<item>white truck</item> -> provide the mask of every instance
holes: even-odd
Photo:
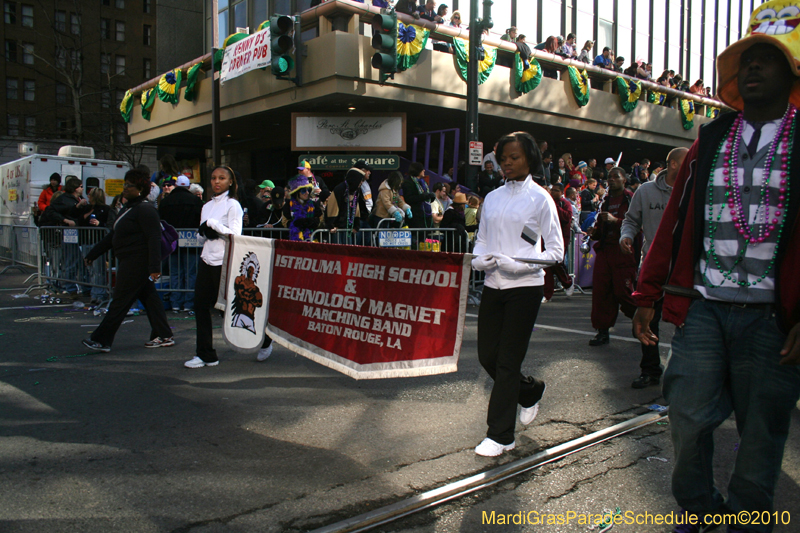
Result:
[[[0,225],[25,226],[34,226],[33,216],[36,203],[44,187],[49,186],[49,177],[54,173],[60,173],[62,188],[67,177],[71,175],[82,179],[85,190],[89,188],[100,187],[105,191],[109,205],[117,194],[121,194],[125,173],[131,168],[127,162],[95,159],[93,148],[77,146],[63,146],[57,156],[40,154],[33,154],[5,164],[0,165]]]

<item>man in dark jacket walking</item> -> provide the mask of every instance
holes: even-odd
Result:
[[[665,213],[643,265],[635,298],[639,307],[634,320],[634,333],[643,344],[652,345],[658,340],[649,327],[656,302],[663,297],[663,318],[678,326],[672,340],[673,353],[663,378],[663,394],[668,404],[674,454],[672,492],[686,518],[691,515],[707,523],[718,523],[718,514],[734,517],[771,515],[774,509],[774,496],[790,422],[800,395],[800,304],[800,233],[797,221],[800,208],[800,150],[795,149],[800,93],[800,46],[791,34],[774,31],[783,20],[768,16],[768,8],[798,10],[797,2],[771,2],[759,6],[752,15],[748,36],[728,47],[717,59],[718,95],[724,103],[741,112],[724,114],[701,129],[680,170]],[[738,446],[725,500],[714,482],[714,432],[731,414],[735,414]],[[775,523],[738,523],[730,525],[728,531],[770,533]]]
[[[189,191],[190,181],[186,176],[178,176],[174,190],[162,200],[158,207],[160,218],[179,230],[185,230],[187,234],[193,232],[194,236],[192,240],[196,243],[196,229],[200,225],[200,221],[203,204],[202,200]],[[180,247],[169,257],[170,287],[170,302],[172,311],[178,313],[182,307],[184,311],[191,312],[194,306],[194,290],[197,273],[198,247]]]

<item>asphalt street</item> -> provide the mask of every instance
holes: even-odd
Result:
[[[477,457],[472,450],[485,435],[486,408],[491,382],[478,363],[476,349],[476,308],[470,306],[457,373],[408,379],[356,381],[277,346],[271,358],[264,362],[221,348],[219,367],[189,370],[182,363],[194,355],[195,320],[183,314],[168,314],[177,344],[172,348],[145,349],[149,328],[145,316],[128,317],[108,354],[88,354],[80,342],[101,320],[85,309],[44,305],[22,293],[24,276],[15,273],[0,275],[0,532],[305,532],[441,486],[645,413],[648,405],[664,403],[658,386],[636,391],[629,386],[638,373],[640,347],[630,339],[630,320],[620,317],[609,346],[588,347],[592,332],[589,317],[591,296],[577,294],[569,299],[559,292],[541,311],[523,368],[549,384],[537,420],[527,428],[518,428],[517,449],[497,459]],[[378,529],[382,531],[449,532],[515,531],[570,532],[600,531],[577,523],[557,525],[486,525],[484,515],[523,513],[600,513],[607,509],[651,514],[678,511],[669,489],[672,455],[667,421],[596,446],[508,481]],[[777,532],[800,531],[800,431],[796,411],[778,486],[776,510],[790,512],[793,523],[775,528]],[[717,483],[725,488],[736,451],[736,430],[731,420],[717,432]],[[612,532],[666,532],[670,527],[619,524]],[[663,333],[667,344],[674,328],[666,326]],[[219,328],[214,339],[222,347]]]

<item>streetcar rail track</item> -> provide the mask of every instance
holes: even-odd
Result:
[[[536,453],[530,456],[469,477],[403,500],[314,530],[309,533],[353,533],[366,531],[486,488],[550,463],[558,461],[570,455],[657,422],[667,416],[668,410],[660,412],[650,412],[612,426]]]

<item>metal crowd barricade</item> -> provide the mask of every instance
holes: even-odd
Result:
[[[391,247],[428,251],[435,251],[455,253],[469,253],[469,238],[466,232],[452,228],[394,228],[390,229],[376,228],[366,228],[356,232],[339,230],[333,231],[326,229],[319,229],[312,233],[311,240],[325,244],[342,244],[381,247],[383,238],[387,232],[392,233],[403,232],[410,237],[404,242],[400,242],[391,236],[383,240],[392,242]],[[382,246],[388,246],[384,242]]]
[[[11,263],[4,267],[0,274],[4,274],[10,269],[15,269],[25,272],[25,268],[38,269],[39,259],[39,243],[38,228],[34,226],[25,226],[2,224],[0,228],[0,258]]]
[[[567,267],[568,273],[573,280],[575,290],[579,291],[582,294],[588,294],[578,283],[578,276],[575,270],[578,256],[579,258],[582,254],[581,247],[585,239],[589,239],[589,236],[585,234],[573,234],[571,244],[566,251],[567,253]]]
[[[53,292],[67,292],[76,294],[89,293],[93,299],[102,303],[109,301],[112,290],[112,275],[113,259],[110,251],[100,256],[88,268],[84,263],[84,258],[94,246],[107,235],[109,229],[97,227],[39,227],[40,261],[39,276],[41,285]]]
[[[258,227],[253,228],[243,228],[242,234],[248,236],[277,239],[288,239],[290,230],[287,228],[280,227],[276,228]]]

